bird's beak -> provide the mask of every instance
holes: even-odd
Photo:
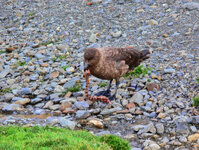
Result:
[[[88,70],[88,63],[86,61],[84,64],[84,71]]]

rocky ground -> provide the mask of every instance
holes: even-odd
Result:
[[[86,129],[97,135],[114,134],[129,140],[133,150],[180,149],[199,149],[199,109],[193,107],[192,97],[199,95],[199,87],[196,81],[199,75],[199,2],[188,0],[163,0],[159,1],[145,0],[63,0],[0,0],[0,106],[0,125],[17,124],[32,126],[37,125],[51,125],[60,126],[72,129]],[[83,63],[83,50],[87,47],[116,46],[123,47],[131,45],[138,49],[151,49],[151,58],[144,62],[144,66],[152,68],[152,72],[144,76],[121,78],[121,82],[116,99],[111,106],[97,101],[92,107],[89,101],[84,98],[85,81],[83,77],[82,67]],[[104,81],[91,76],[89,92],[93,94],[104,89]]]

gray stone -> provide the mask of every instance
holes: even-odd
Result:
[[[7,102],[11,101],[14,96],[14,94],[10,93],[6,93],[4,96],[6,102]]]
[[[75,73],[75,71],[74,67],[70,67],[66,68],[67,75],[68,74],[72,74],[74,71]]]
[[[106,109],[100,112],[102,113],[99,114],[103,115],[106,115],[111,114],[116,111],[122,110],[122,108],[118,107],[110,109]]]
[[[176,132],[184,134],[182,133],[186,133],[185,134],[189,133],[188,121],[187,117],[183,116],[179,116],[174,119],[176,124]]]
[[[33,98],[35,99],[31,99],[31,104],[36,104],[42,101],[42,99],[40,98]]]
[[[155,143],[151,144],[150,143],[149,148],[152,150],[159,150],[160,148],[161,147],[157,144]]]
[[[89,104],[88,103],[84,101],[79,101],[81,102],[76,102],[74,103],[74,107],[78,108],[79,109],[85,109],[89,108]]]
[[[27,95],[32,94],[32,90],[29,88],[23,88],[16,93],[19,95]]]
[[[183,4],[182,7],[187,9],[190,10],[195,10],[195,9],[199,10],[199,3],[197,2],[190,2]]]
[[[164,69],[164,72],[170,74],[174,73],[175,71],[175,69],[169,68],[168,69]]]
[[[65,127],[69,129],[74,130],[75,126],[76,126],[76,122],[72,121],[68,119],[66,119],[63,117],[59,117],[58,119],[58,123],[63,127]]]
[[[136,92],[130,100],[130,102],[132,102],[138,104],[140,106],[144,105],[143,104],[143,95],[138,92]]]
[[[24,107],[22,105],[18,104],[11,104],[4,106],[2,109],[2,111],[11,113],[12,112],[16,111],[20,111],[24,110]]]
[[[180,135],[179,141],[185,143],[187,142],[187,138],[186,137],[182,135],[181,137]]]
[[[79,119],[83,119],[87,118],[91,115],[89,111],[83,110],[78,110],[76,113],[76,118]]]
[[[163,134],[164,132],[164,125],[161,123],[157,123],[155,126],[158,134]]]
[[[97,39],[96,34],[92,33],[89,39],[89,40],[91,43],[95,43]]]
[[[66,89],[72,87],[76,84],[77,80],[79,80],[79,78],[72,78],[72,79],[65,83],[63,87]]]
[[[194,126],[190,126],[191,131],[195,133],[196,131],[197,133],[197,128]]]
[[[121,36],[122,35],[122,31],[117,31],[115,32],[111,32],[111,35],[115,38],[117,38]]]
[[[96,136],[100,136],[107,135],[111,134],[110,131],[103,131],[101,132],[95,133]]]
[[[153,123],[151,121],[151,123],[145,126],[144,127],[143,129],[138,132],[138,134],[143,133],[151,132],[152,133],[156,133],[156,128],[155,128]]]
[[[8,73],[9,75],[10,71],[7,69],[3,70],[0,72],[0,79],[3,78],[5,78]]]

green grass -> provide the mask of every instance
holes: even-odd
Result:
[[[193,98],[193,106],[197,107],[198,105],[199,107],[199,96],[197,96]]]
[[[0,95],[3,95],[12,91],[11,90],[10,88],[6,88],[4,89],[0,89]]]
[[[197,79],[197,84],[199,84],[199,76]]]
[[[99,87],[104,87],[108,85],[106,84],[108,83],[104,82],[100,84],[99,83]]]
[[[68,88],[63,92],[62,93],[61,95],[63,96],[67,94],[69,92],[79,92],[81,89],[81,84],[77,83],[73,86]]]
[[[18,61],[18,62],[13,65],[15,66],[23,66],[27,63],[26,62]]]
[[[113,150],[130,150],[130,146],[129,146],[128,142],[116,136],[111,135],[101,136],[95,136],[85,131],[77,131],[67,130],[63,128],[51,127],[37,127],[39,126],[32,127],[28,127],[10,126],[6,127],[1,125],[0,130],[0,149],[5,150],[16,150],[14,149],[21,150]]]
[[[62,60],[67,58],[68,56],[68,54],[64,54],[66,55],[61,56],[63,55],[56,56],[58,57],[53,57],[52,60],[54,62],[58,61],[56,60],[58,59]]]
[[[6,51],[2,51],[1,49],[0,54],[6,53]]]
[[[40,43],[40,45],[45,46],[49,45],[50,44],[54,43],[55,42],[51,40],[51,41],[44,42]]]
[[[133,70],[122,76],[125,77],[129,77],[131,76],[140,77],[138,76],[142,74],[144,76],[152,71],[152,68],[149,67],[145,68],[144,69],[143,65],[140,65],[138,66]]]
[[[62,60],[68,57],[68,54],[64,54],[66,55],[61,55],[57,57]]]
[[[67,69],[65,68],[71,67],[69,65],[65,65],[65,66],[60,67],[65,70]]]

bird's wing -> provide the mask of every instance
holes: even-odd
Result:
[[[139,65],[140,61],[140,57],[141,55],[140,51],[136,50],[132,48],[107,48],[106,51],[106,60],[109,61],[113,61],[118,62],[116,63],[121,65],[117,65],[118,67],[121,66],[120,70],[121,69],[125,66],[126,69],[126,66],[124,65],[127,65],[129,70],[130,70]]]

